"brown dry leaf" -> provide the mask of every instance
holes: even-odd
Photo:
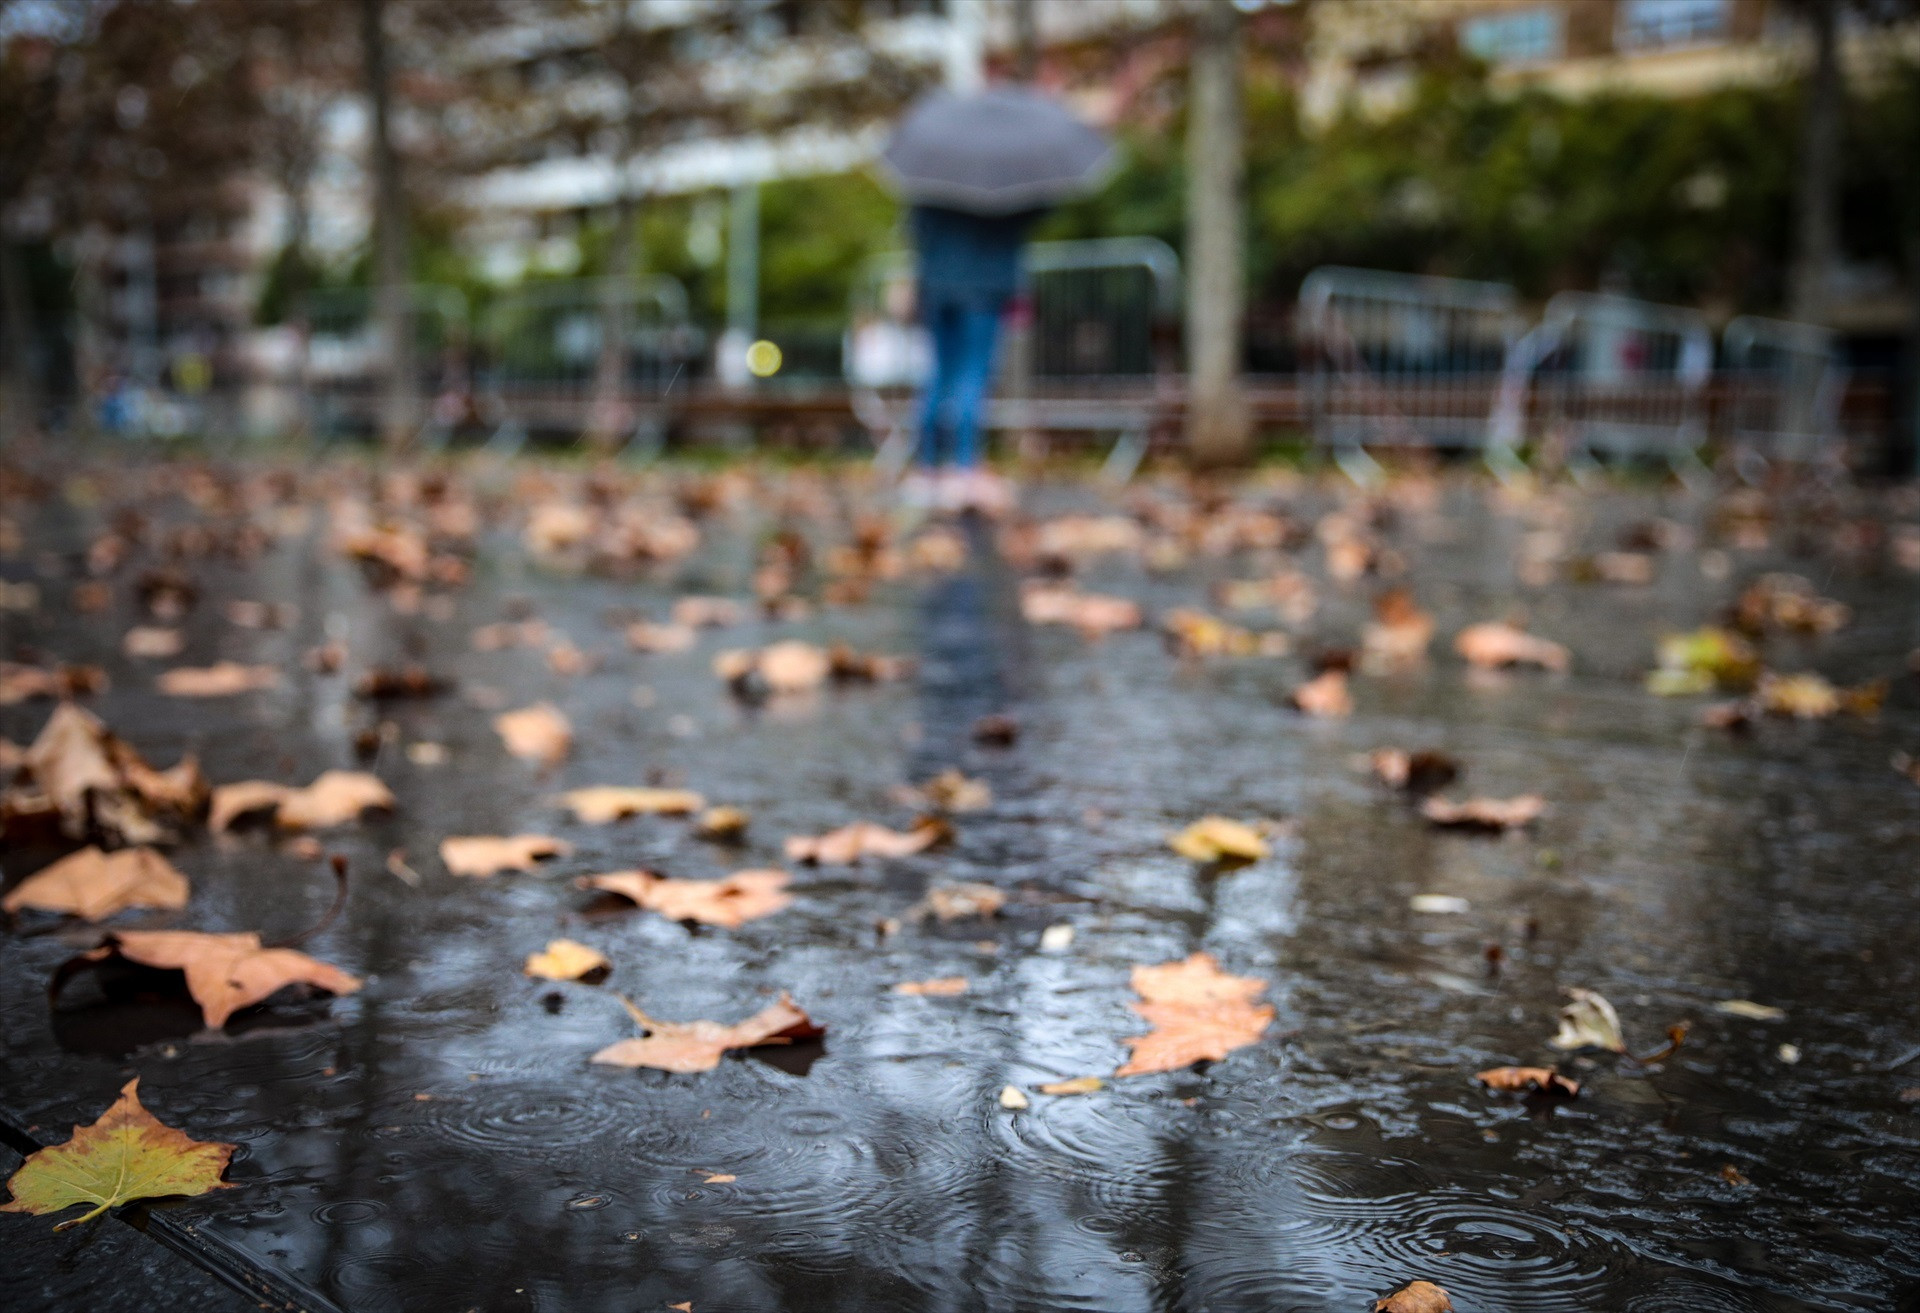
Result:
[[[198,818],[208,799],[208,786],[191,754],[164,771],[149,765],[97,717],[69,702],[58,706],[20,760],[34,789],[15,788],[7,794],[7,810],[16,813],[47,809],[58,815],[61,832],[74,839],[86,838],[91,833],[118,845],[129,846],[175,840]]]
[[[927,997],[949,997],[967,993],[969,986],[968,978],[962,976],[898,982],[892,986],[892,992],[904,995]]]
[[[719,880],[690,880],[665,878],[643,869],[581,877],[575,882],[581,887],[605,890],[627,897],[638,905],[674,920],[689,920],[731,928],[782,910],[793,902],[785,889],[791,878],[785,871],[768,869],[740,871]]]
[[[714,661],[714,672],[741,693],[753,692],[755,683],[770,693],[797,693],[821,686],[831,672],[832,662],[826,650],[798,640],[785,640],[758,651],[730,650],[719,654]]]
[[[1830,718],[1841,709],[1841,693],[1832,684],[1819,674],[1811,672],[1785,676],[1763,671],[1755,690],[1755,702],[1769,714],[1800,719]]]
[[[934,817],[918,820],[912,830],[900,832],[872,822],[858,821],[819,836],[790,836],[785,840],[784,851],[789,860],[824,865],[842,865],[855,863],[868,856],[886,858],[909,856],[929,848],[949,835],[951,829]]]
[[[1288,701],[1305,715],[1323,718],[1336,718],[1350,715],[1353,708],[1346,671],[1337,669],[1329,669],[1294,689]]]
[[[843,643],[836,643],[828,650],[829,674],[834,681],[841,683],[876,683],[896,681],[910,676],[918,667],[914,658],[874,653],[862,653]]]
[[[485,878],[504,870],[532,871],[541,860],[570,855],[574,849],[570,843],[543,835],[522,834],[513,836],[447,837],[440,842],[439,851],[443,863],[451,874]]]
[[[155,626],[134,626],[127,631],[122,640],[122,653],[131,658],[165,659],[177,656],[185,647],[185,634],[179,629]]]
[[[590,947],[565,938],[550,941],[543,952],[529,955],[524,966],[524,974],[531,977],[562,981],[579,980],[590,975],[609,971],[612,965],[601,953]]]
[[[250,780],[213,788],[208,820],[208,828],[215,833],[224,832],[243,817],[277,810],[286,797],[294,791],[291,787],[270,781]]]
[[[743,840],[750,821],[749,813],[740,808],[722,805],[711,808],[704,812],[695,826],[695,834],[701,838],[724,843],[737,843]]]
[[[324,772],[305,788],[294,788],[267,781],[246,781],[214,788],[208,823],[213,832],[223,832],[243,817],[271,810],[277,825],[284,829],[318,829],[351,823],[368,810],[391,810],[397,802],[388,787],[375,776],[364,772],[332,770]]]
[[[1538,1092],[1555,1096],[1571,1098],[1577,1096],[1580,1086],[1578,1082],[1564,1076],[1550,1068],[1509,1066],[1486,1070],[1476,1073],[1475,1079],[1492,1089],[1503,1092],[1524,1093]]]
[[[626,641],[632,650],[657,654],[667,654],[687,651],[695,645],[698,635],[692,626],[678,623],[654,624],[642,621],[628,625],[625,630]]]
[[[1447,1293],[1442,1287],[1423,1280],[1416,1280],[1385,1298],[1377,1300],[1372,1313],[1452,1313],[1453,1306]]]
[[[703,795],[688,790],[621,786],[595,786],[570,791],[562,795],[562,800],[579,821],[590,824],[604,824],[635,815],[687,815],[705,806]]]
[[[1207,815],[1169,838],[1168,845],[1182,856],[1197,862],[1212,862],[1227,859],[1242,861],[1261,861],[1271,853],[1265,838],[1254,825],[1217,815]]]
[[[175,697],[207,698],[232,696],[274,687],[279,683],[279,671],[274,667],[262,665],[247,665],[230,661],[222,661],[206,667],[178,667],[162,673],[155,683],[160,692]]]
[[[99,667],[70,665],[50,669],[32,665],[0,661],[0,706],[12,705],[35,698],[62,699],[86,695],[104,690],[108,684],[107,675]]]
[[[646,1033],[643,1037],[623,1040],[603,1048],[593,1055],[592,1062],[627,1067],[646,1067],[678,1073],[692,1073],[714,1069],[726,1050],[780,1043],[816,1036],[824,1032],[783,992],[778,1001],[733,1026],[706,1020],[679,1023],[654,1020],[628,1003],[629,1012]]]
[[[1198,951],[1182,962],[1132,968],[1132,986],[1142,999],[1131,1006],[1153,1027],[1147,1035],[1126,1038],[1133,1056],[1114,1073],[1118,1076],[1177,1070],[1198,1061],[1223,1059],[1231,1050],[1257,1042],[1276,1015],[1272,1005],[1255,1005],[1252,1000],[1267,988],[1265,980],[1222,973],[1212,955]]]
[[[147,966],[184,971],[189,992],[200,1005],[208,1028],[219,1029],[235,1011],[263,1000],[287,985],[303,982],[339,995],[356,992],[363,982],[342,970],[289,948],[264,948],[257,933],[204,933],[181,931],[127,931],[110,936],[108,943],[125,959]]]
[[[395,668],[377,667],[370,669],[357,680],[354,687],[355,696],[367,700],[381,701],[430,698],[445,692],[450,688],[450,681],[435,675],[417,664]]]
[[[1262,638],[1245,629],[1193,608],[1173,608],[1162,617],[1161,625],[1171,652],[1180,657],[1201,658],[1254,655],[1262,652]]]
[[[967,918],[995,916],[1004,907],[1006,900],[1004,892],[994,886],[975,882],[957,882],[930,887],[923,899],[907,913],[912,920],[920,921],[930,917],[944,923]]]
[[[123,1086],[119,1098],[93,1125],[76,1126],[69,1141],[32,1152],[7,1183],[12,1198],[0,1211],[47,1215],[84,1203],[94,1205],[88,1212],[55,1226],[56,1231],[76,1226],[113,1207],[136,1200],[173,1196],[195,1196],[228,1186],[221,1178],[236,1146],[224,1143],[196,1141],[181,1131],[158,1121],[139,1103],[137,1077]]]
[[[89,921],[99,921],[129,907],[175,910],[185,906],[189,895],[189,881],[156,850],[142,847],[107,853],[91,846],[56,861],[20,883],[0,901],[0,908],[11,913],[26,907],[75,915]]]
[[[1055,1096],[1069,1096],[1092,1093],[1104,1088],[1105,1081],[1097,1076],[1088,1075],[1055,1082],[1045,1083],[1037,1087],[1040,1093]]]
[[[1139,628],[1144,621],[1139,605],[1125,598],[1081,592],[1070,585],[1031,581],[1022,586],[1021,607],[1023,617],[1028,623],[1072,626],[1088,637],[1098,637],[1110,632]]]
[[[1386,590],[1375,602],[1375,620],[1364,628],[1362,638],[1362,661],[1370,670],[1403,670],[1417,665],[1424,661],[1434,633],[1434,618],[1419,609],[1410,590],[1403,588]]]
[[[695,629],[710,627],[729,627],[743,623],[747,614],[745,606],[737,600],[723,597],[694,595],[678,598],[672,606],[671,623]]]
[[[1014,746],[1019,739],[1020,725],[1018,719],[1003,713],[991,713],[982,716],[975,721],[971,733],[974,742],[986,746],[1006,748]]]
[[[1417,793],[1430,793],[1453,781],[1460,774],[1457,762],[1447,754],[1433,750],[1410,751],[1397,748],[1384,748],[1373,751],[1367,759],[1368,766],[1377,778],[1391,787]]]
[[[1617,1014],[1609,1001],[1598,993],[1577,987],[1568,988],[1569,1003],[1559,1010],[1557,1034],[1548,1041],[1555,1048],[1568,1051],[1591,1047],[1624,1053],[1626,1049]]]
[[[1764,574],[1744,590],[1736,605],[1735,623],[1744,630],[1758,634],[1771,627],[1813,634],[1830,634],[1847,624],[1851,617],[1850,608],[1836,600],[1820,597],[1811,582],[1803,576],[1785,573]]]
[[[1431,796],[1422,803],[1421,813],[1431,823],[1438,826],[1498,832],[1528,826],[1547,810],[1546,800],[1538,795],[1527,794],[1505,799],[1478,797],[1459,802]]]
[[[570,752],[572,738],[571,725],[566,716],[549,704],[543,702],[515,711],[502,713],[494,718],[493,724],[509,752],[516,757],[548,764],[556,763]]]
[[[538,647],[546,643],[549,632],[547,625],[538,619],[518,622],[504,621],[483,625],[473,631],[470,637],[470,644],[476,651],[489,652],[518,647]]]
[[[1472,665],[1483,668],[1497,668],[1515,665],[1535,665],[1557,673],[1569,670],[1571,657],[1566,647],[1502,622],[1487,622],[1468,627],[1455,638],[1455,650]]]
[[[915,791],[920,799],[936,810],[953,813],[960,813],[984,810],[992,805],[993,795],[990,787],[985,781],[967,778],[959,770],[950,768],[935,776]]]

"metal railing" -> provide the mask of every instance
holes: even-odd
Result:
[[[334,435],[375,423],[389,353],[378,329],[371,288],[317,289],[307,299],[309,337],[305,362],[306,382],[316,433]],[[465,296],[455,287],[425,283],[409,285],[406,289],[417,395],[431,402],[428,428],[444,427],[450,410],[445,399],[465,396],[469,389],[469,308]]]
[[[1705,318],[1697,311],[1606,294],[1563,292],[1549,300],[1541,322],[1516,342],[1508,355],[1490,425],[1490,455],[1507,460],[1536,427],[1550,444],[1565,447],[1568,460],[1579,468],[1604,455],[1616,458],[1661,457],[1677,469],[1698,466],[1698,451],[1707,439],[1707,390],[1714,364],[1713,339]]]
[[[1476,449],[1486,444],[1488,409],[1509,354],[1526,326],[1516,290],[1504,284],[1325,266],[1310,273],[1301,285],[1296,322],[1309,420],[1315,442],[1333,451],[1343,466],[1360,478],[1375,471],[1366,447],[1415,445]]]
[[[1842,459],[1840,410],[1847,379],[1834,332],[1822,326],[1742,315],[1729,322],[1722,335],[1723,371],[1727,382],[1726,441],[1735,470],[1749,480],[1761,478],[1769,461],[1807,465],[1836,463]]]

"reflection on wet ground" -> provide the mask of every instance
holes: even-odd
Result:
[[[1843,682],[1897,670],[1918,638],[1912,577],[1812,547],[1735,552],[1724,580],[1674,552],[1648,587],[1513,581],[1524,520],[1456,487],[1393,531],[1443,640],[1422,670],[1355,680],[1352,718],[1307,721],[1285,705],[1306,658],[1177,663],[1149,631],[1090,641],[1020,621],[1016,575],[977,529],[965,570],[881,585],[871,602],[784,624],[710,631],[685,655],[633,654],[601,618],[610,606],[662,615],[676,592],[744,593],[764,524],[751,509],[711,518],[696,556],[634,582],[540,572],[504,529],[488,536],[452,616],[398,615],[312,533],[290,537],[250,567],[205,563],[183,662],[229,658],[279,665],[279,689],[206,704],[156,697],[150,666],[117,655],[133,609],[6,615],[7,644],[108,666],[114,684],[89,705],[157,762],[194,749],[214,780],[299,779],[355,763],[354,735],[373,718],[347,691],[361,665],[410,657],[459,680],[465,692],[385,708],[397,729],[372,766],[400,798],[395,814],[325,835],[356,872],[347,916],[304,948],[369,979],[358,995],[259,1008],[216,1035],[140,977],[70,987],[50,1014],[44,981],[90,934],[23,921],[1,958],[4,1116],[46,1142],[95,1115],[130,1072],[153,1107],[200,1138],[238,1142],[233,1191],[156,1208],[156,1219],[315,1309],[535,1309],[1290,1310],[1357,1309],[1416,1276],[1442,1283],[1463,1311],[1894,1309],[1920,1289],[1920,1104],[1914,937],[1920,792],[1886,765],[1920,736],[1910,681],[1876,721],[1768,722],[1745,738],[1697,727],[1698,700],[1649,698],[1638,683],[1661,631],[1703,623],[1760,569],[1796,568],[1857,610],[1854,626],[1790,651]],[[956,765],[995,792],[946,847],[884,864],[796,870],[792,909],[729,931],[596,904],[572,876],[640,866],[691,878],[780,863],[780,840],[866,818],[905,824],[896,788]],[[1267,981],[1280,1016],[1263,1041],[1205,1069],[1133,1078],[1008,1112],[997,1092],[1116,1068],[1137,1031],[1127,970],[1202,950]],[[173,853],[195,888],[185,912],[114,923],[290,932],[316,919],[332,895],[324,868],[256,835],[196,840]],[[699,1076],[589,1065],[594,1050],[634,1032],[615,990],[660,1017],[740,1019],[786,989],[828,1030],[822,1046],[734,1055]],[[1473,793],[1544,793],[1553,809],[1532,835],[1495,839],[1438,831],[1352,767],[1352,756],[1386,744],[1443,748],[1464,760]],[[1640,1053],[1685,1018],[1693,1035],[1668,1062],[1590,1061],[1579,1100],[1549,1106],[1480,1091],[1475,1070],[1542,1062],[1567,985],[1611,997]],[[740,704],[708,670],[713,652],[778,633],[919,657],[917,679]],[[700,842],[681,818],[578,825],[552,803],[564,787],[679,782],[753,814],[743,850]],[[1573,674],[1469,673],[1444,642],[1458,627],[1526,607],[1531,628],[1573,647]],[[576,728],[572,757],[545,774],[503,754],[474,690],[562,706]],[[1164,847],[1168,832],[1207,812],[1292,820],[1270,859],[1230,869],[1196,867]],[[527,831],[566,838],[576,851],[533,874],[455,879],[432,856],[442,836]],[[1206,557],[1161,574],[1124,555],[1092,562],[1084,582],[1163,611],[1249,564]],[[473,652],[467,636],[517,596],[602,662],[562,677],[535,651]],[[1002,917],[882,931],[938,881],[989,881],[1010,894]],[[1700,530],[1705,505],[1678,494],[1615,492],[1583,499],[1576,528],[1598,541],[1656,512]],[[598,947],[615,966],[601,987],[527,980],[520,963],[560,934]],[[1353,642],[1376,584],[1324,592],[1300,651]],[[52,504],[32,530],[35,550],[76,553],[92,531],[87,508]],[[293,602],[302,614],[288,631],[237,630],[219,617],[227,597]],[[353,651],[346,676],[310,673],[298,655],[332,633]],[[1020,717],[1016,746],[976,745],[973,720],[1000,710]],[[960,997],[904,997],[891,983],[954,975],[972,982]],[[24,741],[44,720],[46,703],[0,709],[0,734]],[[1411,912],[1419,893],[1466,899],[1464,915]],[[1715,1010],[1736,997],[1785,1009],[1771,1022]],[[1091,505],[1084,488],[1046,488],[1040,506]],[[443,766],[409,759],[412,742],[446,744]],[[10,883],[49,854],[8,851]],[[1332,504],[1311,488],[1290,494],[1297,511]],[[1038,944],[1059,923],[1076,932],[1059,952]],[[388,874],[396,848],[419,883]]]

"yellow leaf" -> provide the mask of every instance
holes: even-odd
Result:
[[[1041,1093],[1058,1096],[1074,1095],[1092,1093],[1104,1087],[1104,1081],[1099,1077],[1090,1075],[1044,1084],[1038,1087]]]
[[[561,799],[580,821],[591,824],[603,824],[629,816],[642,814],[675,815],[689,814],[705,806],[701,794],[687,790],[640,787],[596,786],[569,791]]]
[[[1209,862],[1229,858],[1248,861],[1260,860],[1269,855],[1269,846],[1258,831],[1248,824],[1218,815],[1209,815],[1195,822],[1169,839],[1169,846],[1180,855],[1199,862]]]
[[[58,1225],[57,1230],[77,1225],[112,1207],[135,1200],[173,1195],[197,1195],[227,1186],[220,1178],[235,1148],[230,1144],[199,1142],[153,1118],[138,1101],[138,1077],[124,1085],[119,1099],[91,1126],[77,1127],[68,1143],[37,1150],[7,1182],[12,1198],[0,1211],[47,1215],[84,1202],[96,1205],[81,1216]]]
[[[544,952],[529,955],[524,968],[525,975],[552,980],[577,980],[587,975],[611,967],[608,961],[598,950],[568,939],[556,939],[548,943]]]

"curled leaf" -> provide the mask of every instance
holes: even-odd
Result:
[[[1560,1009],[1558,1016],[1559,1030],[1549,1042],[1555,1048],[1567,1051],[1593,1047],[1619,1053],[1626,1050],[1617,1014],[1611,1004],[1600,994],[1577,987],[1568,989],[1570,1001]]]
[[[669,1022],[654,1020],[629,1003],[627,1008],[646,1034],[611,1044],[593,1055],[593,1063],[631,1067],[646,1067],[678,1073],[704,1072],[717,1066],[725,1050],[788,1042],[820,1035],[824,1032],[783,992],[778,1001],[741,1022],[727,1025],[711,1021]]]
[[[179,667],[165,672],[158,677],[156,685],[160,692],[175,697],[206,698],[231,696],[274,687],[279,683],[279,671],[274,667],[262,665],[246,665],[229,661],[223,661],[207,667]]]
[[[1374,751],[1367,759],[1368,767],[1379,780],[1391,787],[1413,793],[1431,793],[1451,782],[1459,776],[1459,766],[1455,759],[1442,752],[1431,750],[1410,751],[1398,748],[1383,748]]]
[[[1043,1084],[1038,1087],[1040,1093],[1055,1096],[1070,1096],[1091,1093],[1104,1088],[1105,1082],[1101,1077],[1089,1075]]]
[[[1518,1093],[1539,1093],[1570,1098],[1577,1096],[1580,1087],[1579,1082],[1567,1078],[1550,1068],[1534,1067],[1501,1067],[1476,1073],[1475,1079],[1493,1090]]]
[[[1218,815],[1207,815],[1169,838],[1168,845],[1183,857],[1202,863],[1226,860],[1253,861],[1265,859],[1271,853],[1267,841],[1253,825]]]
[[[89,921],[99,921],[129,907],[175,910],[185,906],[189,896],[189,881],[154,849],[142,847],[106,853],[91,846],[52,863],[20,883],[0,901],[0,908],[12,913],[24,907],[75,915]]]
[[[1455,639],[1455,650],[1472,665],[1484,668],[1496,668],[1517,665],[1534,665],[1556,672],[1564,672],[1570,667],[1570,653],[1563,645],[1530,634],[1514,626],[1500,622],[1488,622],[1467,627]]]
[[[439,851],[443,863],[453,875],[488,878],[502,870],[532,871],[541,860],[571,854],[573,847],[567,842],[542,835],[523,834],[512,836],[488,836],[450,837],[442,840]]]
[[[921,818],[910,831],[901,832],[870,822],[857,822],[819,836],[789,836],[785,841],[784,850],[789,860],[824,865],[843,865],[855,863],[866,857],[894,858],[914,855],[950,836],[951,828],[935,818]]]
[[[289,948],[264,946],[256,932],[208,933],[181,931],[127,931],[109,936],[106,947],[128,960],[151,967],[183,971],[189,992],[201,1006],[205,1023],[211,1029],[220,1029],[235,1011],[261,1001],[290,984],[305,983],[341,996],[360,990],[362,981],[334,966]]]
[[[923,899],[909,911],[910,918],[917,921],[933,918],[943,923],[961,919],[995,916],[1005,904],[1005,894],[995,886],[973,882],[957,882],[932,886]]]
[[[1496,832],[1525,827],[1539,818],[1548,809],[1545,799],[1537,795],[1527,794],[1507,799],[1473,798],[1459,802],[1431,796],[1421,805],[1421,813],[1429,822],[1437,826]]]
[[[785,909],[793,900],[784,890],[791,877],[781,870],[752,870],[737,872],[721,880],[690,880],[665,878],[643,869],[581,877],[576,883],[583,888],[595,888],[625,896],[639,905],[674,920],[689,920],[731,928]]]
[[[495,716],[493,724],[511,755],[546,764],[558,762],[570,751],[572,740],[571,724],[565,715],[545,702]]]
[[[640,787],[596,786],[570,791],[562,795],[562,800],[580,821],[591,824],[602,824],[633,815],[684,815],[699,810],[706,802],[700,794],[688,790]]]
[[[591,975],[605,976],[611,965],[600,952],[576,941],[562,938],[550,941],[543,952],[528,955],[523,973],[531,977],[562,981],[582,979]]]
[[[966,993],[969,988],[968,978],[961,976],[912,981],[903,981],[892,985],[892,992],[903,995],[927,997],[951,997]]]

